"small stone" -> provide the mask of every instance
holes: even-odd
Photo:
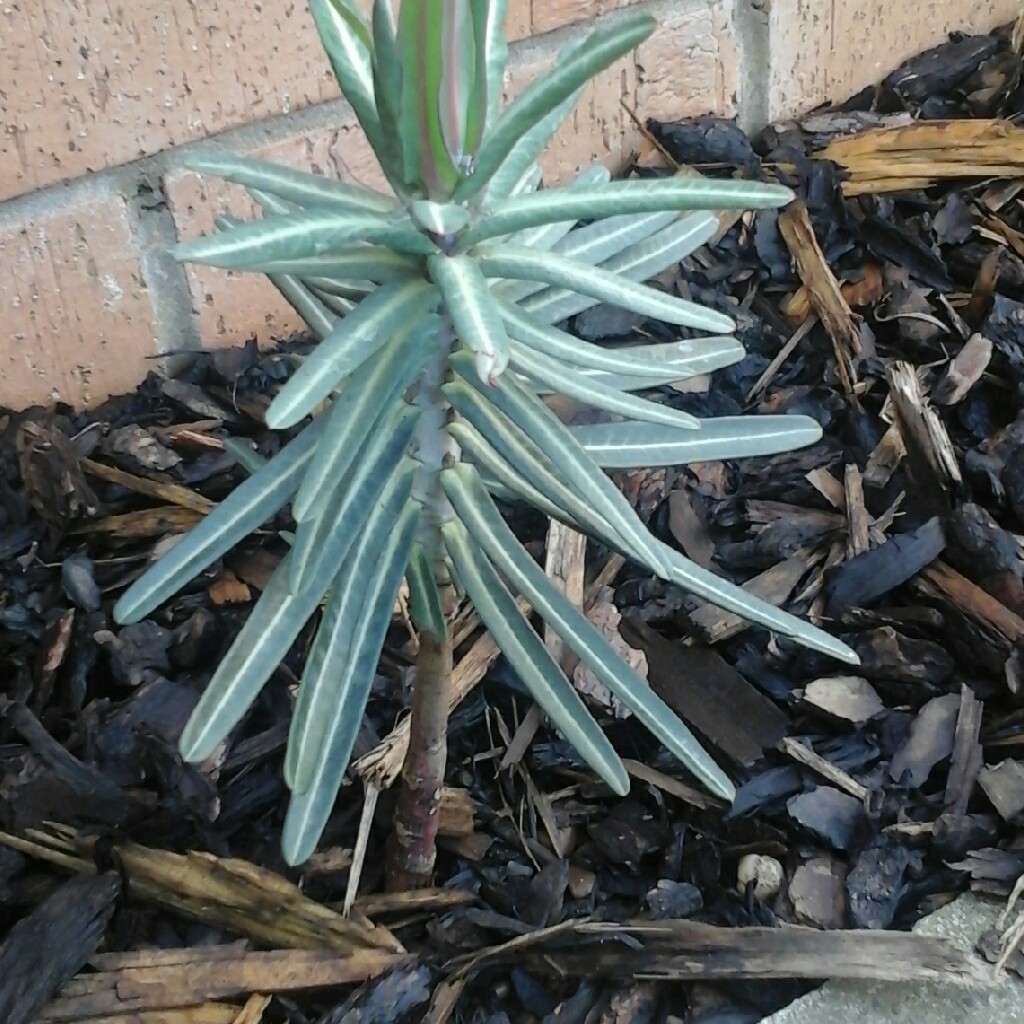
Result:
[[[780,862],[773,857],[751,854],[746,856],[740,861],[737,871],[737,890],[741,895],[745,894],[749,884],[753,882],[753,895],[760,901],[768,900],[778,894],[784,878],[784,871]]]

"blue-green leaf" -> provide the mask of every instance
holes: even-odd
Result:
[[[503,654],[531,692],[537,703],[568,741],[603,780],[620,796],[629,792],[629,779],[618,755],[542,642],[520,611],[514,599],[487,558],[481,553],[462,524],[455,519],[442,526],[443,541],[454,563],[456,574],[470,597],[481,619],[493,636]]]
[[[674,223],[611,257],[600,265],[600,269],[629,281],[640,282],[649,280],[664,270],[677,264],[713,237],[718,228],[718,220],[710,213],[693,213],[680,218]],[[596,305],[598,300],[573,290],[554,287],[535,292],[523,300],[521,308],[535,318],[547,323],[557,323]]]
[[[532,194],[539,186],[543,174],[536,162],[555,132],[576,106],[582,93],[582,86],[518,139],[512,150],[479,195],[477,204],[481,210],[490,210],[513,196]]]
[[[381,286],[339,322],[330,336],[317,347],[274,399],[266,413],[266,423],[273,428],[288,427],[298,422],[316,408],[344,378],[377,352],[399,332],[411,330],[437,303],[437,293],[427,281],[412,280]]]
[[[347,768],[369,695],[381,649],[416,529],[419,507],[415,502],[409,502],[402,508],[383,509],[361,539],[361,549],[354,554],[353,564],[361,567],[359,574],[346,582],[352,590],[362,585],[354,610],[358,615],[344,645],[348,657],[336,661],[332,667],[338,674],[338,686],[328,710],[330,717],[308,788],[303,793],[295,793],[290,800],[283,832],[282,847],[286,862],[294,866],[305,861],[312,853],[329,817]],[[386,544],[377,558],[361,557],[362,550],[368,552],[379,544],[381,532],[386,537]]]
[[[471,5],[462,0],[441,0],[442,9],[441,32],[442,55],[438,102],[438,111],[444,144],[460,173],[465,171],[480,142],[484,126],[486,99],[486,83],[477,84],[476,42],[471,7],[492,7],[493,3]]]
[[[405,279],[421,273],[421,266],[417,260],[382,246],[357,245],[334,249],[322,255],[295,259],[271,260],[246,266],[246,270],[271,275],[276,274],[289,275],[305,279],[339,279],[385,283]]]
[[[456,410],[465,417],[500,457],[551,504],[563,510],[561,518],[568,517],[592,536],[635,560],[643,561],[646,542],[642,529],[638,533],[633,522],[624,516],[621,505],[625,500],[617,491],[614,498],[609,496],[601,481],[610,486],[610,481],[584,458],[570,465],[564,459],[556,466],[539,443],[463,381],[456,380],[444,387],[444,394]],[[455,423],[449,426],[449,432],[459,440],[467,440],[472,452],[472,438],[462,438]],[[631,537],[627,540],[620,529],[624,522]],[[632,542],[637,536],[642,540],[637,551]],[[537,504],[539,510],[551,512],[544,504]],[[499,468],[496,475],[505,482]]]
[[[735,325],[728,317],[699,305],[627,280],[605,270],[549,253],[533,251],[522,247],[505,244],[489,243],[478,248],[476,256],[480,269],[487,277],[505,277],[542,282],[556,287],[569,289],[622,308],[667,322],[719,334],[731,333]],[[534,312],[529,300],[522,305],[525,310]]]
[[[696,341],[685,341],[611,349],[588,343],[558,329],[536,320],[513,305],[499,300],[497,305],[509,335],[515,342],[539,353],[584,371],[589,370],[603,371],[608,374],[681,380],[732,364],[743,358],[744,350],[736,339],[730,336],[702,338]]]
[[[470,3],[470,8],[473,20],[474,44],[474,55],[476,63],[476,82],[483,115],[478,126],[471,121],[467,137],[468,151],[474,154],[481,141],[483,132],[493,127],[497,121],[502,93],[504,76],[508,53],[505,30],[507,15],[507,0],[492,0],[486,3]]]
[[[458,171],[444,141],[439,105],[444,71],[444,52],[445,48],[443,11],[446,0],[403,0],[399,14],[398,41],[403,69],[403,89],[400,133],[405,164],[405,183],[411,187],[424,187],[429,198],[448,199],[458,179]]]
[[[560,55],[553,68],[520,93],[486,134],[478,151],[473,172],[459,184],[454,197],[458,202],[468,200],[483,188],[509,155],[521,137],[556,109],[594,76],[642,42],[655,28],[656,20],[648,14],[638,14],[598,28],[579,43]]]
[[[227,552],[246,536],[269,519],[285,505],[295,492],[322,431],[322,422],[309,425],[276,455],[240,485],[125,592],[115,606],[114,617],[118,622],[126,624],[138,622]]]
[[[555,392],[575,399],[591,406],[634,419],[677,429],[698,429],[701,422],[688,413],[623,392],[594,378],[585,376],[570,367],[556,361],[538,351],[514,346],[511,350],[510,362],[513,367],[532,381],[545,385]]]
[[[401,118],[402,84],[403,71],[397,47],[397,30],[391,0],[374,0],[371,22],[373,41],[373,77],[376,109],[383,132],[398,138],[398,128]]]
[[[271,576],[255,606],[211,679],[184,729],[179,744],[183,759],[192,762],[201,762],[207,758],[244,716],[294,642],[302,628],[316,610],[329,582],[317,593],[311,590],[295,596],[288,589],[289,560],[291,555],[286,555]]]
[[[331,498],[335,487],[362,453],[362,449],[378,421],[392,413],[433,354],[428,332],[437,328],[429,322],[417,327],[411,325],[381,349],[377,355],[362,365],[347,381],[340,394],[335,397],[329,411],[321,417],[324,422],[322,438],[292,505],[292,511],[298,523],[314,517]]]
[[[509,341],[486,281],[475,261],[467,255],[431,257],[428,261],[428,269],[444,300],[445,310],[452,322],[459,340],[476,355],[476,370],[482,380],[491,383],[505,371],[509,356]]]
[[[404,511],[413,524],[417,523],[421,505],[409,501],[416,469],[413,459],[404,459],[389,467],[380,492],[368,499],[364,523],[354,534],[349,534],[351,558],[335,583],[326,604],[318,631],[306,660],[291,724],[284,775],[290,788],[300,794],[308,791],[314,780],[331,730],[331,718],[346,684],[346,669],[354,662],[352,644],[366,624],[360,613],[367,604],[373,605],[374,575],[381,571],[381,561],[401,524],[396,522]],[[412,537],[402,548],[400,572],[391,590],[391,604],[407,563]],[[385,629],[393,608],[389,606],[386,610]],[[376,649],[378,654],[383,638],[380,634]]]
[[[416,407],[400,401],[374,421],[367,440],[359,455],[336,480],[326,501],[317,503],[317,514],[299,521],[291,563],[290,586],[295,593],[307,586],[324,551],[336,535],[352,542],[362,529],[373,505],[409,448],[420,413]]]
[[[625,663],[584,614],[571,603],[523,548],[487,495],[475,472],[470,467],[458,466],[445,471],[442,475],[444,489],[459,518],[486,555],[515,590],[530,601],[532,607],[555,631],[605,686],[712,792],[726,800],[733,800],[735,792],[731,782],[667,705]]]
[[[196,173],[213,175],[249,188],[267,192],[285,201],[304,207],[320,207],[344,212],[367,213],[388,213],[394,211],[398,204],[394,198],[358,185],[345,183],[320,175],[292,169],[276,163],[214,151],[208,151],[187,156],[185,166]]]
[[[765,415],[710,418],[702,421],[698,431],[672,431],[637,422],[591,424],[570,428],[573,435],[597,464],[608,469],[672,466],[763,456],[793,450],[817,443],[822,438],[822,428],[813,418],[795,415]]]
[[[615,181],[586,190],[555,187],[509,199],[496,208],[466,235],[466,244],[473,244],[547,223],[565,220],[590,220],[673,211],[746,210],[783,207],[794,199],[794,192],[783,186],[749,181],[676,175],[660,179],[640,178]]]
[[[565,507],[574,504],[579,507],[578,499],[568,491],[568,500],[558,504],[530,482],[501,456],[467,420],[458,419],[449,424],[448,431],[462,449],[463,459],[476,467],[492,494],[497,492],[504,497],[512,496],[523,500],[550,518],[563,523],[581,532],[588,532],[572,517]],[[557,495],[557,482],[538,456],[539,472],[546,476],[549,490]],[[529,455],[523,461],[529,462]],[[555,487],[550,486],[553,480]]]
[[[363,17],[352,0],[308,0],[318,33],[342,92],[355,113],[392,186],[400,185],[401,177],[394,140],[387,137],[383,131],[377,111],[373,74],[372,35]]]
[[[299,315],[314,334],[321,340],[329,335],[337,322],[337,316],[323,301],[310,291],[309,287],[293,274],[285,271],[269,275],[269,279],[278,291]],[[231,217],[219,216],[215,222],[219,231],[236,227],[243,222]]]
[[[390,245],[402,252],[427,255],[437,251],[437,246],[408,222],[393,221],[374,215],[341,214],[320,209],[272,216],[242,224],[235,228],[180,244],[173,249],[173,256],[180,261],[241,270],[262,266],[276,261],[302,259],[329,254],[335,249],[362,242]]]

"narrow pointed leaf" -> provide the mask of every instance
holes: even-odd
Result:
[[[443,53],[441,61],[438,103],[439,120],[445,149],[460,174],[467,169],[482,137],[486,100],[486,83],[476,84],[477,70],[472,6],[490,8],[493,3],[471,5],[462,0],[440,0],[442,10],[440,36]]]
[[[358,461],[336,480],[328,500],[318,506],[319,514],[299,522],[293,552],[289,582],[292,590],[298,592],[308,585],[318,562],[332,537],[339,536],[354,540],[363,527],[373,505],[409,448],[419,416],[419,409],[398,402],[396,408],[387,410],[373,425],[368,442],[360,453]]]
[[[353,0],[308,0],[318,33],[344,97],[351,106],[392,185],[401,180],[394,143],[385,136],[377,113],[371,49],[372,45],[371,33]]]
[[[459,176],[444,143],[438,106],[442,77],[443,37],[443,0],[406,0],[401,6],[399,14],[398,43],[403,72],[401,117],[399,126],[404,164],[404,183],[411,188],[423,187],[430,198],[448,198]]]
[[[615,487],[593,464],[588,464],[585,456],[573,461],[561,457],[555,465],[533,435],[502,414],[464,381],[457,380],[443,388],[446,397],[511,468],[592,536],[625,555],[643,564],[649,544],[642,527],[638,532],[636,519],[624,515],[623,506],[625,500],[618,491],[613,497],[607,493],[607,487]]]
[[[322,431],[322,423],[313,423],[240,485],[125,592],[115,606],[114,617],[122,625],[138,622],[230,550],[237,543],[277,513],[295,493]]]
[[[293,425],[314,410],[344,378],[390,341],[398,331],[406,330],[421,317],[426,315],[437,300],[435,290],[425,281],[415,280],[382,286],[339,322],[332,334],[317,347],[274,399],[266,413],[266,423],[274,429]]]
[[[592,222],[576,229],[561,240],[553,249],[555,253],[594,265],[598,265],[629,247],[645,240],[678,220],[677,211],[669,210],[637,215],[632,213]]]
[[[201,762],[207,758],[244,716],[294,642],[304,625],[314,613],[326,587],[318,593],[311,591],[294,596],[288,591],[289,554],[275,570],[238,635],[219,665],[184,729],[179,744],[182,757],[188,762]]]
[[[437,247],[425,236],[413,228],[373,215],[342,214],[323,210],[312,210],[272,216],[257,221],[247,222],[231,230],[198,238],[174,247],[173,254],[178,261],[198,263],[228,269],[246,269],[281,260],[302,259],[330,253],[333,249],[361,242],[392,245],[403,252],[427,254],[437,251]]]
[[[678,218],[674,211],[642,215],[629,215],[595,222],[562,234],[551,246],[534,244],[532,237],[535,233],[546,240],[550,225],[529,229],[514,236],[514,244],[551,251],[556,254],[581,261],[593,266],[619,253],[628,247],[647,238]],[[515,298],[521,299],[543,289],[545,285],[538,282],[517,282]],[[555,227],[576,222],[556,222]]]
[[[696,304],[621,278],[611,272],[549,253],[535,252],[518,246],[490,244],[478,248],[476,257],[481,271],[487,276],[512,278],[543,282],[556,287],[569,289],[613,305],[669,323],[720,334],[733,332],[734,324],[728,317]],[[535,312],[528,300],[522,307],[529,312]]]
[[[368,504],[364,525],[352,538],[346,570],[337,580],[325,605],[319,628],[306,660],[290,728],[285,770],[287,784],[296,793],[305,793],[312,783],[323,755],[333,713],[345,685],[347,656],[354,652],[350,646],[363,624],[361,611],[367,603],[372,604],[373,576],[382,569],[381,563],[393,539],[403,510],[417,523],[421,505],[409,501],[416,469],[413,459],[405,459],[391,467],[382,489]],[[401,570],[403,575],[411,546],[411,537],[402,554]],[[392,608],[388,607],[387,617],[390,622]]]
[[[282,840],[282,848],[286,862],[293,866],[302,863],[312,854],[328,820],[347,768],[363,717],[392,610],[416,528],[417,505],[411,502],[397,519],[391,517],[389,541],[379,560],[373,565],[360,600],[361,613],[347,644],[348,658],[337,666],[341,683],[330,711],[327,734],[308,788],[304,792],[293,794],[287,811]]]
[[[513,244],[536,250],[550,251],[575,228],[576,222],[571,221],[555,222],[526,230],[506,239]],[[544,284],[530,281],[499,280],[491,287],[494,293],[510,301],[516,301],[546,287]],[[582,172],[567,187],[586,187],[598,180],[607,180],[610,172],[601,165],[595,165]]]
[[[397,208],[397,202],[394,198],[357,185],[345,183],[320,175],[297,170],[271,162],[212,151],[188,156],[184,166],[197,173],[213,175],[240,185],[269,193],[285,201],[304,207],[320,207],[341,211],[369,213],[389,213]]]
[[[395,22],[391,0],[374,0],[371,18],[371,28],[373,39],[373,53],[372,60],[375,106],[382,131],[397,139],[401,113],[403,71],[397,47],[397,26]]]
[[[386,345],[373,360],[366,363],[351,377],[324,417],[323,435],[291,508],[298,523],[316,516],[330,499],[336,485],[361,455],[362,449],[378,421],[389,415],[426,364],[431,354],[430,348],[424,344],[422,331],[410,330]]]
[[[484,130],[492,128],[497,122],[508,55],[505,29],[508,4],[507,0],[493,0],[488,3],[470,4],[473,21],[474,53],[476,64],[476,83],[482,99],[482,122],[479,127],[473,126],[469,136],[470,152],[476,153]]]
[[[447,495],[460,519],[482,550],[515,590],[530,601],[532,607],[556,632],[605,686],[712,792],[725,800],[732,800],[736,793],[729,779],[667,705],[629,667],[582,612],[571,603],[523,548],[487,495],[474,471],[464,465],[443,472],[442,481]]]
[[[454,563],[456,574],[468,593],[481,619],[494,637],[503,654],[528,688],[539,706],[593,770],[620,796],[629,791],[629,777],[614,749],[519,608],[489,561],[477,548],[465,527],[457,521],[450,521],[442,529],[445,545]]]
[[[699,431],[673,431],[643,423],[608,423],[583,425],[571,428],[571,433],[598,465],[607,469],[673,466],[763,456],[793,450],[817,443],[822,438],[822,428],[814,419],[794,414],[711,418],[701,421]]]
[[[720,608],[789,637],[807,648],[821,652],[851,665],[860,665],[859,656],[845,644],[809,623],[766,602],[692,562],[668,546],[655,541],[656,551],[663,567],[660,574],[665,579],[678,585]]]
[[[527,435],[593,505],[612,529],[628,543],[635,559],[663,578],[682,586],[718,606],[791,637],[804,645],[848,662],[857,663],[857,656],[844,644],[800,619],[753,597],[744,590],[697,566],[649,534],[624,496],[596,466],[572,434],[546,406],[505,375],[489,393],[489,400]],[[480,385],[463,375],[463,379],[479,390]]]
[[[273,260],[251,264],[246,270],[267,274],[282,274],[305,278],[327,278],[384,283],[407,278],[420,272],[420,265],[414,257],[406,256],[382,246],[355,245],[333,249],[324,255],[293,259]]]
[[[615,181],[589,190],[570,190],[562,186],[512,198],[498,206],[467,235],[467,244],[473,244],[542,224],[566,219],[595,221],[607,218],[672,211],[744,210],[784,207],[796,197],[791,190],[783,186],[748,181],[716,179],[676,175],[661,179],[639,178]]]
[[[410,617],[418,631],[430,633],[436,637],[443,638],[448,628],[441,595],[436,584],[434,567],[422,545],[416,544],[413,548],[407,569],[406,578],[409,590]]]
[[[284,271],[272,274],[268,277],[278,291],[299,315],[314,334],[321,340],[329,335],[336,325],[337,315],[318,298],[295,274]],[[239,226],[242,222],[229,216],[219,216],[215,222],[218,230],[226,230]]]
[[[512,495],[525,501],[550,518],[563,523],[578,530],[582,529],[580,525],[561,504],[557,504],[512,467],[484,438],[468,421],[461,419],[449,424],[448,431],[461,447],[463,458],[472,463],[487,482],[488,489],[495,494],[494,485],[498,486],[505,495]]]
[[[519,94],[485,136],[478,152],[473,173],[461,182],[455,194],[457,201],[467,200],[483,188],[513,150],[520,137],[548,115],[599,72],[609,66],[649,36],[656,26],[655,19],[645,14],[615,20],[613,24],[597,28],[578,44],[560,55],[554,67]]]
[[[701,422],[688,413],[620,391],[593,378],[587,377],[537,351],[516,346],[511,349],[510,364],[533,381],[544,384],[555,392],[575,399],[591,406],[634,419],[671,428],[697,430]]]
[[[600,269],[632,282],[647,281],[689,256],[713,237],[718,229],[718,221],[713,215],[706,213],[694,213],[687,215],[648,238],[631,246],[602,263]],[[597,299],[570,289],[562,289],[555,287],[532,294],[522,302],[522,308],[535,318],[548,323],[557,323],[597,304]]]
[[[458,337],[476,356],[476,366],[482,380],[492,383],[506,368],[509,355],[509,340],[484,277],[474,260],[467,256],[439,256],[428,259],[428,269],[443,298],[447,314],[451,319]]]
[[[536,180],[538,185],[542,173],[536,162],[559,126],[566,120],[578,102],[582,92],[582,85],[547,115],[522,135],[515,143],[511,151],[483,189],[479,198],[480,209],[489,210],[514,195],[532,194],[536,188],[523,187],[525,183]]]
[[[617,349],[606,348],[586,342],[523,313],[513,304],[499,300],[497,305],[509,335],[515,342],[550,358],[583,370],[598,370],[626,376],[666,377],[672,381],[698,375],[732,364],[743,358],[744,350],[737,340],[730,336],[702,338],[696,341],[683,341]]]

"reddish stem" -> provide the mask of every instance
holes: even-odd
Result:
[[[400,790],[388,852],[387,883],[389,891],[403,891],[430,886],[436,854],[435,845],[446,762],[448,690],[452,669],[452,652],[450,636],[439,638],[423,630],[420,635],[411,711],[409,744],[402,772],[403,785]]]

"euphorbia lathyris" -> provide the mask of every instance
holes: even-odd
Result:
[[[612,182],[604,168],[591,168],[561,187],[541,187],[537,159],[590,78],[638,46],[657,26],[646,13],[611,18],[561,55],[554,68],[500,109],[506,60],[505,0],[403,0],[397,22],[389,0],[376,0],[369,24],[351,0],[309,0],[332,68],[382,167],[390,194],[217,151],[193,159],[192,168],[247,187],[264,213],[250,224],[221,220],[219,233],[179,246],[179,259],[268,275],[321,341],[268,407],[267,425],[299,432],[129,589],[115,609],[122,623],[148,614],[288,504],[296,524],[293,542],[200,700],[180,742],[188,761],[205,760],[240,721],[310,618],[320,617],[303,672],[284,766],[291,797],[283,834],[283,852],[292,865],[308,859],[321,835],[346,770],[398,591],[405,578],[421,650],[414,695],[407,793],[397,831],[407,877],[428,875],[434,845],[429,804],[439,790],[444,764],[445,681],[451,653],[443,592],[453,582],[468,595],[505,655],[551,720],[613,791],[625,793],[629,780],[618,755],[515,602],[519,593],[609,690],[709,789],[728,800],[732,783],[686,728],[545,575],[504,522],[493,498],[525,501],[705,599],[838,659],[857,662],[845,644],[699,567],[651,535],[604,470],[764,455],[813,443],[822,435],[815,420],[797,416],[729,417],[704,422],[640,395],[643,390],[726,367],[744,357],[729,317],[643,284],[708,241],[718,226],[713,210],[779,207],[793,197],[783,186],[683,177]],[[557,326],[600,301],[702,333],[702,338],[610,350],[581,341]],[[569,428],[544,403],[551,393],[562,393],[605,412],[605,422]]]

